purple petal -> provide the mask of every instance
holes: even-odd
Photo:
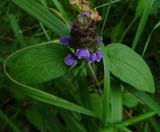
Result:
[[[101,50],[100,50],[96,52],[97,60],[98,63],[103,57],[103,54]]]
[[[67,55],[64,59],[65,64],[69,65],[73,65],[75,62],[75,57],[74,59],[73,55],[69,54],[70,55]]]
[[[89,62],[93,62],[97,60],[97,56],[96,53],[90,53],[90,57],[86,60]]]
[[[84,58],[85,59],[89,57],[90,55],[88,49],[82,48],[81,49],[77,49],[75,53],[75,54],[78,58],[79,59]]]
[[[81,16],[88,16],[88,17],[92,15],[87,11],[86,11],[82,13],[81,12]]]
[[[96,44],[100,44],[103,43],[103,38],[99,36],[97,36],[96,39]]]
[[[68,45],[70,40],[70,37],[68,36],[61,36],[59,40],[62,45]]]

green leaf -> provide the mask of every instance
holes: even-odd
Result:
[[[111,83],[112,84],[111,87],[111,122],[113,123],[117,122],[122,121],[123,117],[123,111],[122,96],[122,89],[120,85],[114,81],[113,84]]]
[[[98,117],[102,117],[102,100],[103,100],[101,96],[95,93],[90,93],[89,98],[90,96],[91,106],[91,107],[95,114],[96,113],[98,116]]]
[[[58,35],[68,35],[70,32],[70,28],[66,25],[59,19],[51,13],[46,9],[44,8],[36,2],[33,0],[12,0],[13,2],[27,12],[38,20],[42,23],[49,28]]]
[[[26,44],[25,43],[24,39],[23,34],[19,26],[15,16],[11,14],[9,15],[9,19],[11,26],[11,27],[17,40],[20,44],[21,47],[25,47]]]
[[[51,80],[52,79],[54,79],[62,75],[66,72],[67,72],[68,67],[64,64],[64,58],[65,56],[68,52],[67,48],[64,47],[58,44],[54,44],[52,45],[41,45],[28,47],[16,52],[12,54],[8,60],[7,65],[8,69],[9,67],[9,72],[12,76],[12,77],[20,82],[27,83],[39,83]]]
[[[138,105],[138,99],[133,95],[129,92],[125,92],[123,95],[123,104],[128,107],[130,108],[134,107]]]
[[[111,37],[112,43],[119,42],[120,38],[123,33],[125,28],[125,24],[123,20],[123,18],[122,18],[119,23],[118,23],[114,26],[112,31],[110,35]]]
[[[39,113],[34,107],[30,107],[26,110],[25,114],[27,118],[33,125],[41,130],[43,125],[43,121],[40,114]]]
[[[137,2],[137,6],[135,12],[136,10],[135,14],[135,17],[140,16],[142,13],[146,5],[146,0],[140,0]]]
[[[128,87],[125,87],[126,89],[137,97],[139,98],[137,99],[139,99],[146,105],[151,109],[154,110],[160,117],[160,105],[153,99],[151,99],[153,98],[149,96],[149,95],[142,91],[139,91],[139,90]]]
[[[160,1],[158,0],[154,0],[153,7],[152,5],[151,13],[155,13],[154,14],[158,13],[158,12],[160,8]]]
[[[106,47],[111,65],[110,67],[111,73],[117,77],[122,81],[140,90],[146,91],[149,92],[154,93],[155,89],[154,86],[154,82],[152,74],[149,68],[141,56],[139,55],[133,50],[126,46],[122,44],[118,44],[118,43],[116,44],[111,44]]]

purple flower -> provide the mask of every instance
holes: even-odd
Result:
[[[88,49],[82,48],[81,49],[77,49],[75,53],[75,54],[78,58],[79,59],[84,58],[85,59],[89,57],[90,55]]]
[[[86,60],[89,62],[93,62],[97,60],[97,56],[96,53],[90,53],[90,57]]]
[[[70,37],[68,36],[61,36],[59,40],[62,45],[68,45],[70,40]]]
[[[100,44],[103,43],[103,38],[99,36],[97,36],[96,39],[96,44]]]
[[[72,54],[68,54],[70,55],[67,55],[64,59],[65,64],[69,65],[73,65],[75,63],[75,59],[73,55]]]
[[[87,11],[86,11],[82,13],[81,12],[81,16],[88,16],[88,18],[91,14]]]
[[[101,50],[98,50],[96,53],[97,58],[97,62],[98,62],[103,58],[103,54]]]

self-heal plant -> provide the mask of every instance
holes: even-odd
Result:
[[[103,40],[102,41],[102,37],[98,36],[96,32],[96,20],[92,18],[91,14],[89,11],[85,11],[77,16],[74,20],[72,25],[71,32],[70,36],[61,36],[60,39],[59,38],[61,44],[65,46],[68,46],[68,48],[73,49],[71,54],[67,55],[64,59],[65,64],[69,65],[73,65],[77,59],[78,60],[81,59],[86,61],[90,63],[94,62],[98,62],[102,59],[103,55],[101,50],[98,48],[99,44],[101,44]]]

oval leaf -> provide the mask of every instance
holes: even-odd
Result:
[[[121,80],[140,90],[141,90],[153,93],[155,90],[154,86],[154,82],[152,74],[149,68],[141,56],[136,53],[135,51],[128,47],[122,44],[111,44],[106,47],[108,55],[110,60],[111,66],[111,73],[117,77]]]
[[[44,45],[28,47],[17,52],[12,54],[8,60],[7,63],[7,67],[9,68],[9,72],[10,74],[14,79],[24,83],[39,83],[51,80],[52,79],[54,79],[62,75],[67,71],[67,67],[64,63],[64,57],[68,52],[67,48],[64,47],[58,44],[48,45]]]

